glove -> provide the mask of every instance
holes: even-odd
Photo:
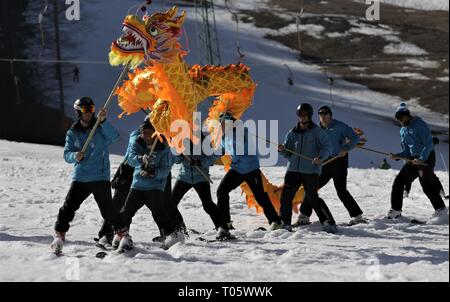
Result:
[[[140,174],[142,177],[149,178],[154,178],[155,176],[155,169],[153,167],[149,166],[141,165],[141,169]]]
[[[141,157],[142,163],[147,166],[151,164],[154,159],[156,158],[156,154],[154,152],[153,154],[149,155],[151,154],[146,154],[142,156]]]

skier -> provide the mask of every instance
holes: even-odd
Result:
[[[113,199],[114,208],[119,212],[123,206],[130,191],[133,178],[134,168],[128,164],[132,144],[141,133],[141,127],[130,134],[129,144],[123,161],[119,166],[111,182],[111,185],[114,190]],[[113,226],[106,221],[104,221],[98,233],[99,242],[97,243],[101,246],[106,247],[111,245],[114,235]],[[170,199],[171,191],[171,172],[167,178],[165,190],[165,199],[168,203]],[[152,239],[154,241],[162,242],[165,237],[160,227],[160,235]],[[148,116],[144,119],[144,123],[149,122]],[[154,220],[156,221],[155,217],[153,216]],[[164,144],[167,144],[166,140]]]
[[[391,167],[389,163],[388,163],[386,158],[385,157],[381,163],[380,162],[379,168],[385,170],[391,169]]]
[[[433,173],[433,182],[436,187],[436,189],[439,193],[442,198],[448,199],[448,196],[445,195],[445,192],[442,183],[441,183],[439,178],[437,177],[435,173]],[[405,184],[404,191],[404,197],[409,197],[409,194],[411,190],[412,184],[412,183],[415,179],[415,178],[409,182]],[[435,146],[439,144],[439,138],[437,137],[433,137],[433,145]]]
[[[119,140],[119,134],[110,124],[106,119],[107,111],[104,109],[100,110],[96,119],[94,116],[95,108],[93,100],[88,97],[83,97],[75,101],[74,107],[79,119],[71,127],[67,132],[64,150],[64,158],[67,163],[74,164],[74,171],[72,175],[72,182],[63,206],[60,208],[55,225],[55,238],[50,247],[57,253],[61,252],[65,239],[65,235],[68,230],[76,212],[84,200],[92,193],[98,205],[102,216],[107,221],[117,230],[121,223],[120,217],[117,211],[114,210],[111,194],[109,150],[109,145]],[[89,135],[92,128],[96,122],[97,117],[101,121],[85,153],[81,152],[83,146]]]
[[[346,124],[333,118],[332,109],[323,104],[318,111],[320,126],[330,138],[332,149],[329,159],[338,156],[338,158],[323,166],[319,179],[319,189],[323,187],[332,179],[338,196],[341,201],[349,213],[351,218],[349,225],[353,225],[361,223],[367,223],[367,219],[363,217],[363,213],[359,206],[347,189],[348,161],[348,152],[356,147],[357,143],[360,141],[359,137],[353,129]],[[298,218],[297,225],[309,224],[310,217],[313,210],[308,200],[308,196],[306,196],[300,207],[300,214]],[[320,202],[325,203],[322,199]]]
[[[323,226],[323,230],[330,233],[336,233],[337,229],[334,218],[323,200],[319,198],[317,192],[319,188],[319,176],[321,172],[321,166],[324,160],[330,156],[332,151],[332,145],[330,139],[324,130],[319,127],[312,121],[313,109],[311,105],[307,103],[303,103],[297,107],[297,115],[299,119],[298,125],[288,132],[284,144],[278,145],[278,150],[288,161],[287,171],[285,176],[283,189],[280,202],[281,204],[281,217],[285,225],[291,228],[292,208],[292,201],[299,187],[303,184],[307,201],[314,210]],[[295,152],[313,160],[306,159],[294,154],[288,150]]]
[[[166,183],[173,163],[173,157],[170,148],[164,143],[157,141],[153,154],[151,151],[153,145],[158,138],[153,136],[155,130],[152,124],[148,120],[141,125],[140,135],[130,142],[128,164],[134,168],[133,178],[131,189],[121,210],[120,213],[125,231],[116,233],[112,244],[121,251],[132,248],[133,242],[129,231],[129,227],[136,212],[144,205],[150,209],[157,225],[161,228],[164,234],[170,234],[163,243],[167,246],[174,244],[176,240],[182,240],[183,236],[179,232],[175,232],[175,226],[173,220],[169,216],[166,203],[165,194]]]
[[[391,207],[386,218],[393,219],[399,218],[402,214],[403,192],[405,185],[418,177],[423,190],[426,195],[431,202],[435,210],[433,217],[438,217],[447,213],[447,209],[434,183],[433,178],[435,162],[435,154],[432,137],[429,127],[420,117],[412,116],[405,103],[401,103],[396,110],[395,115],[396,120],[401,124],[400,134],[403,151],[396,154],[390,154],[391,159],[398,160],[402,158],[408,158],[404,165],[395,179],[392,187],[391,198]]]
[[[79,71],[78,67],[75,67],[73,70],[73,74],[74,74],[73,78],[73,82],[79,82],[79,75],[80,71]]]
[[[187,155],[181,154],[175,158],[175,163],[181,164],[180,172],[172,191],[171,201],[172,205],[171,206],[174,212],[170,217],[176,217],[176,223],[179,229],[186,231],[186,228],[181,214],[177,207],[185,194],[192,188],[196,191],[202,203],[203,209],[211,218],[217,231],[220,227],[225,230],[229,229],[226,223],[223,219],[218,207],[213,201],[211,195],[211,191],[209,179],[209,167],[213,165],[218,156],[213,155],[209,156],[204,154],[202,149],[202,154],[198,155]],[[189,140],[189,154],[193,154],[192,150],[194,149],[192,144]],[[202,139],[200,142],[201,145],[204,138],[202,135]]]
[[[221,142],[221,146],[225,154],[230,154],[232,158],[231,169],[227,172],[219,185],[217,192],[218,204],[219,210],[227,224],[228,229],[220,227],[217,234],[217,238],[227,239],[231,236],[229,231],[232,227],[230,212],[229,197],[229,193],[245,182],[246,182],[252,191],[258,204],[262,207],[265,215],[272,229],[278,229],[282,227],[281,220],[273,206],[268,195],[264,190],[259,162],[259,158],[257,154],[250,154],[251,144],[249,137],[248,128],[243,131],[237,131],[235,126],[239,125],[230,112],[220,114],[219,119],[221,123],[223,136]],[[242,145],[237,148],[238,143]],[[243,132],[239,136],[238,132]],[[241,150],[243,153],[239,154]]]

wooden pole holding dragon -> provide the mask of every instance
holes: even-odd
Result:
[[[113,88],[107,100],[103,106],[103,109],[105,109],[109,106],[112,99],[117,88],[124,78],[127,73],[129,69],[129,64],[126,64],[120,75]],[[89,144],[93,137],[98,126],[100,122],[100,119],[97,119],[87,139],[82,148],[81,153],[85,153]]]

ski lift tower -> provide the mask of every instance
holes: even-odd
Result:
[[[219,44],[218,40],[213,0],[195,0],[195,8],[197,23],[196,21],[197,35],[197,53],[199,58],[200,64],[204,65],[208,64],[213,65],[220,65],[221,63]]]

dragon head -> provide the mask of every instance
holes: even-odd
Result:
[[[144,61],[148,64],[155,62],[164,63],[170,63],[178,55],[182,54],[181,46],[178,41],[181,32],[181,28],[186,15],[184,11],[177,17],[178,8],[175,6],[165,12],[161,13],[155,13],[151,15],[146,15],[141,19],[135,15],[127,15],[123,23],[124,27],[122,36],[112,43],[109,55],[109,63],[113,66],[130,63],[130,67],[134,68]]]

